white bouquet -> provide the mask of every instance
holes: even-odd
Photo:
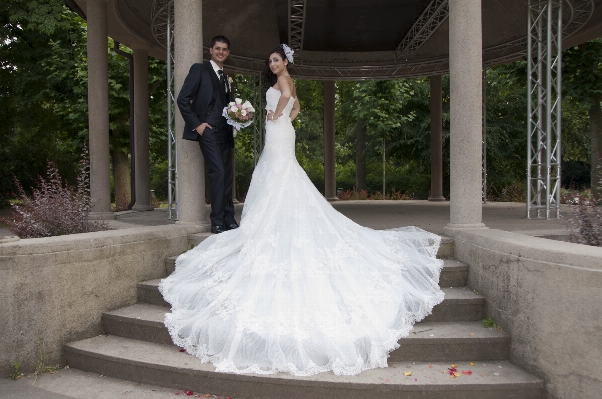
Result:
[[[240,130],[245,127],[249,126],[254,120],[255,110],[249,101],[245,101],[243,102],[241,98],[236,98],[235,101],[229,103],[223,110],[223,115],[226,119],[228,124],[233,126],[236,130]]]

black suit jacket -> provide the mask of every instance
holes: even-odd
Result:
[[[192,65],[180,91],[178,95],[177,102],[181,114],[185,122],[185,128],[183,134],[183,139],[198,141],[201,136],[194,130],[204,122],[204,118],[218,96],[225,96],[225,91],[210,63],[205,63],[196,63]],[[226,125],[230,138],[233,145],[232,129],[232,125]]]

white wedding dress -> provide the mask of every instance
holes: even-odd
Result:
[[[295,158],[295,133],[289,117],[295,99],[291,98],[279,120],[267,122],[265,147],[254,172],[242,214],[240,228],[209,237],[198,246],[178,257],[175,272],[161,282],[159,288],[166,301],[172,305],[171,313],[166,314],[165,323],[175,344],[206,362],[212,362],[220,372],[265,374],[283,372],[304,376],[331,370],[338,375],[352,375],[371,368],[386,367],[389,352],[398,347],[398,338],[408,335],[414,323],[424,318],[445,297],[437,284],[443,262],[435,258],[441,237],[415,227],[378,231],[358,225],[334,209],[316,189]],[[281,92],[271,87],[267,92],[267,109],[275,110]]]

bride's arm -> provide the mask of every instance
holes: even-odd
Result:
[[[295,120],[298,115],[300,111],[300,105],[298,99],[299,98],[297,98],[294,103],[293,108],[290,115],[291,122]]]
[[[292,95],[292,80],[290,77],[280,76],[277,81],[279,89],[281,93],[277,106],[272,117],[275,119],[277,119],[281,116],[283,111],[289,100]]]

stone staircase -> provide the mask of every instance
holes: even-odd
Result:
[[[400,340],[400,347],[389,355],[389,368],[364,371],[358,376],[336,376],[331,373],[324,373],[308,377],[295,377],[285,374],[263,376],[216,373],[213,367],[180,350],[173,344],[163,322],[164,314],[170,310],[158,290],[159,280],[147,281],[138,284],[139,303],[103,314],[102,318],[105,334],[66,345],[67,360],[70,367],[145,384],[205,392],[242,399],[257,398],[281,399],[286,398],[332,398],[336,399],[367,398],[524,399],[544,398],[544,382],[509,363],[510,337],[505,333],[493,328],[485,328],[480,324],[484,316],[485,298],[466,287],[469,266],[453,259],[453,240],[444,238],[438,254],[445,262],[440,281],[446,296],[444,301],[433,309],[432,314],[416,325],[409,336]],[[197,245],[209,235],[202,233],[189,236],[190,245]],[[171,273],[175,266],[175,256],[166,260],[167,273]],[[456,364],[460,376],[453,378],[448,372],[452,364]],[[462,374],[462,370],[471,370],[471,375]]]

